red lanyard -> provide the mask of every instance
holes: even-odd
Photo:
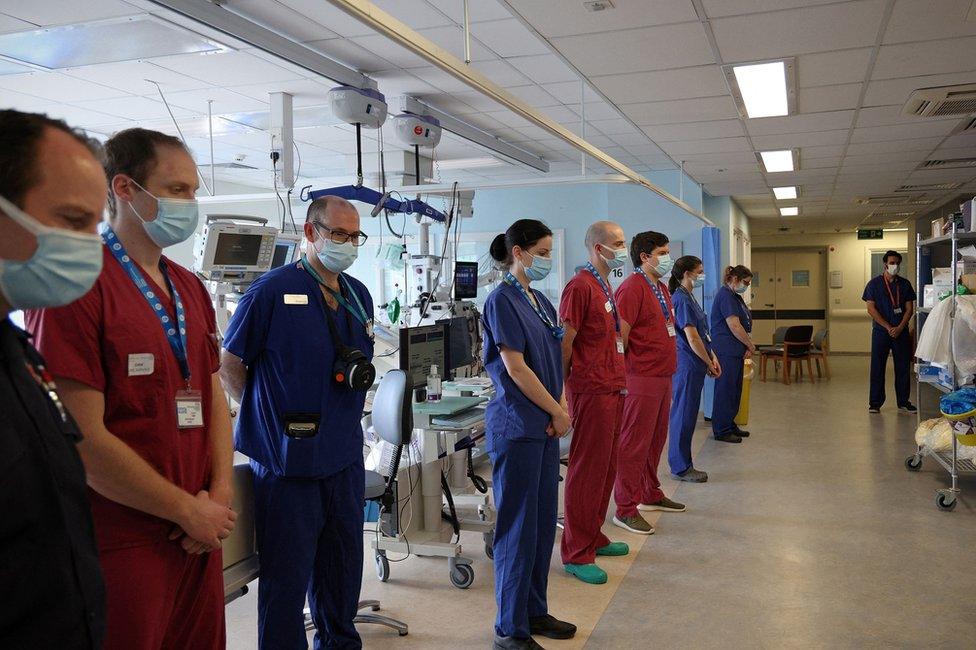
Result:
[[[900,284],[897,285],[895,294],[893,294],[891,289],[890,284],[887,280],[882,277],[883,283],[885,287],[891,301],[893,308],[896,309],[900,308],[901,304],[900,297]],[[893,282],[897,284],[897,278]]]

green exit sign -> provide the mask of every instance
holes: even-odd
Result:
[[[857,233],[857,237],[859,240],[876,239],[884,239],[884,233],[883,229],[858,229]]]

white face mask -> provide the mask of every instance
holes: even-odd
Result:
[[[887,264],[887,270],[888,274],[892,276],[897,276],[899,272],[899,264]]]

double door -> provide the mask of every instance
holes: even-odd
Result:
[[[779,327],[798,325],[812,325],[815,331],[826,327],[827,292],[826,287],[826,251],[822,249],[755,249],[752,253],[752,270],[755,274],[752,283],[753,338],[759,345],[772,343],[774,331]]]

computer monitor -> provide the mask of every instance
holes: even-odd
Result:
[[[414,389],[425,387],[432,365],[437,365],[441,378],[445,376],[447,365],[447,354],[449,347],[449,321],[440,321],[435,324],[401,329],[399,343],[399,361],[400,369],[406,371]]]
[[[279,233],[277,238],[270,268],[277,268],[289,264],[297,259],[302,236],[300,234],[288,233]]]
[[[448,365],[452,371],[470,365],[474,362],[473,351],[473,344],[472,327],[477,327],[477,322],[471,318],[462,316],[452,318],[447,321],[449,325],[449,342]]]
[[[454,279],[454,296],[455,300],[473,299],[477,297],[478,285],[478,262],[463,262],[459,261],[455,262]]]
[[[197,235],[194,247],[194,270],[208,280],[219,281],[243,277],[247,274],[266,272],[271,266],[278,229],[262,225],[246,225],[227,220],[213,220],[206,224],[201,234]]]

